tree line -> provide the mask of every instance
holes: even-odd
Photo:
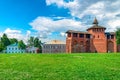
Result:
[[[0,39],[0,52],[4,50],[6,50],[6,48],[7,46],[12,44],[17,43],[19,48],[22,49],[24,49],[28,46],[33,46],[39,48],[40,51],[41,49],[41,42],[38,37],[33,38],[35,37],[30,37],[30,40],[29,38],[26,45],[23,41],[24,40],[18,40],[15,38],[8,38],[6,34],[4,33]]]
[[[117,44],[120,44],[120,28],[117,28],[116,34]]]

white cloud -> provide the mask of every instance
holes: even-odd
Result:
[[[109,29],[113,29],[110,31],[114,31],[119,27],[120,29],[120,20],[112,20],[114,21],[110,20],[108,23],[109,27],[110,26],[112,27]]]
[[[66,6],[65,5],[64,0],[46,0],[47,5],[50,5],[56,3],[58,7]]]
[[[38,17],[34,20],[32,20],[34,21],[30,23],[30,24],[34,30],[38,31],[41,38],[42,37],[45,38],[43,37],[48,38],[46,37],[52,34],[52,32],[60,32],[58,33],[62,32],[66,32],[68,30],[73,29],[71,30],[76,30],[85,31],[86,27],[87,26],[83,24],[79,21],[77,21],[73,19],[67,19],[63,18],[65,19],[55,20],[54,19],[47,17]]]
[[[60,32],[60,34],[62,37],[66,37],[66,33],[64,32]]]
[[[0,31],[0,38],[3,34],[2,31],[1,33]]]
[[[13,30],[9,28],[8,28],[3,32],[6,33],[9,38],[15,38],[20,40],[23,39],[23,35],[22,37],[21,32],[20,30]]]
[[[49,7],[49,5],[53,5],[56,4],[59,8],[63,7],[64,8],[68,8],[70,10],[70,14],[73,16],[75,16],[77,14],[76,11],[78,12],[80,10],[81,6],[79,2],[79,0],[72,0],[71,2],[71,0],[67,2],[66,2],[63,0],[46,0],[46,3]]]
[[[89,24],[92,23],[93,20],[95,16],[98,18],[99,23],[106,27],[107,27],[108,32],[109,31],[111,31],[115,30],[119,23],[117,23],[118,20],[119,22],[120,18],[118,19],[117,17],[119,16],[115,16],[119,14],[120,14],[120,8],[119,10],[120,1],[118,0],[74,0],[67,2],[66,2],[63,0],[46,0],[46,3],[48,6],[56,4],[56,6],[61,7],[68,8],[70,11],[71,16],[73,17],[77,17],[81,19],[83,24],[84,23],[91,25]],[[93,16],[91,17],[85,17],[89,15],[89,16]],[[116,17],[117,18],[117,22],[116,19]]]
[[[32,32],[28,30],[25,35],[23,34],[22,33],[20,30],[16,30],[8,28],[3,32],[0,32],[0,37],[1,35],[2,37],[3,33],[7,34],[8,38],[15,38],[19,40],[22,40],[26,43],[29,37],[28,35],[32,34],[30,33]]]
[[[8,28],[3,32],[10,34],[15,33],[20,34],[22,32],[19,30],[12,30],[9,28]]]
[[[27,30],[26,36],[29,37],[30,37],[31,31]]]

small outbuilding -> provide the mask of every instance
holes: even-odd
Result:
[[[32,46],[28,47],[26,49],[27,54],[28,53],[39,53],[40,52],[39,48]]]

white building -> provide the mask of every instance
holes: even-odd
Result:
[[[43,43],[42,49],[42,53],[65,53],[66,51],[66,43],[58,40],[53,40],[49,42],[48,42],[44,44]]]
[[[26,48],[27,53],[38,53],[39,48],[32,46]]]
[[[25,53],[25,50],[21,49],[18,48],[18,44],[16,43],[14,44],[10,44],[12,45],[7,46],[6,53]]]

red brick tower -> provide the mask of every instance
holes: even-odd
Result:
[[[107,52],[117,52],[117,48],[116,41],[115,33],[113,32],[108,32],[106,33],[107,41]]]
[[[106,28],[98,25],[98,22],[96,18],[95,17],[93,24],[94,25],[86,30],[92,35],[90,46],[91,53],[92,52],[97,52],[102,53],[107,52],[107,39],[105,34],[105,30]]]
[[[89,32],[85,32],[77,31],[69,30],[65,33],[67,33],[66,44],[66,53],[78,53],[83,52],[81,53],[86,52],[96,52],[101,53],[112,52],[116,52],[117,48],[116,47],[116,40],[115,33],[111,32],[109,32],[105,33],[106,28],[98,25],[98,22],[96,18],[95,17],[93,24],[94,25],[86,30]]]

